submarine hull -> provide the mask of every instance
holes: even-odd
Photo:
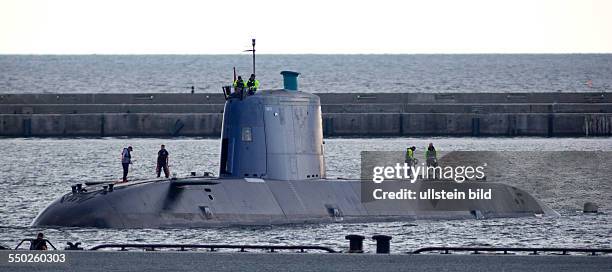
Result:
[[[336,180],[326,179],[320,98],[315,95],[297,90],[297,72],[282,72],[285,79],[295,84],[285,84],[291,89],[267,90],[244,96],[244,92],[236,92],[228,97],[225,105],[220,148],[219,178],[195,177],[176,179],[162,179],[118,184],[112,188],[86,188],[87,192],[77,191],[65,195],[51,204],[34,219],[33,226],[101,227],[106,228],[201,227],[236,225],[256,225],[349,222],[392,221],[432,218],[445,219],[529,216],[554,213],[526,192],[506,184],[489,182],[425,182],[385,181],[385,188],[397,192],[407,189],[417,192],[443,191],[486,191],[491,193],[491,199],[441,199],[426,197],[417,199],[391,200],[371,199],[361,180]]]
[[[208,179],[204,182],[192,182],[188,179],[180,180],[155,180],[117,186],[112,192],[102,189],[86,192],[66,194],[52,203],[35,218],[33,226],[97,227],[104,228],[198,227],[209,227],[235,225],[260,225],[347,222],[401,221],[399,220],[482,218],[531,216],[535,214],[556,214],[523,190],[502,183],[484,182],[468,182],[460,184],[444,182],[425,182],[413,185],[412,189],[419,191],[453,189],[465,190],[490,189],[494,200],[377,200],[364,202],[361,197],[360,180],[302,180],[292,181],[252,179]],[[399,181],[394,181],[397,188],[406,188],[406,183]]]

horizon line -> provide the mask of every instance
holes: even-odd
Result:
[[[490,52],[454,53],[371,53],[257,53],[257,55],[603,55],[612,54],[612,51],[608,52],[507,52],[503,53],[499,52]],[[10,55],[17,56],[93,56],[97,55],[102,56],[125,56],[134,55],[161,56],[165,55],[168,56],[176,55],[187,56],[191,55],[195,56],[208,55],[228,56],[251,55],[251,52],[229,53],[6,53],[0,52],[0,56],[6,56]]]

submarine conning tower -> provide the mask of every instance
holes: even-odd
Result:
[[[273,90],[259,90],[253,95],[241,97],[229,97],[226,101],[224,109],[221,143],[220,170],[220,178],[260,178],[280,180],[293,180],[320,179],[325,177],[324,155],[320,98],[315,95],[299,91],[297,82],[298,72],[283,71],[284,88]]]

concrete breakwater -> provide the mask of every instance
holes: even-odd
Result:
[[[557,92],[553,93],[403,93],[391,94],[369,93],[320,93],[323,117],[323,128],[325,136],[524,136],[612,136],[612,93]],[[220,135],[224,97],[221,93],[173,94],[0,94],[0,136],[11,137],[136,136],[196,136],[215,137]]]

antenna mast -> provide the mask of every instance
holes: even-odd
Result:
[[[252,42],[252,50],[253,66],[253,74],[255,74],[255,47],[256,41],[253,37]]]
[[[255,47],[256,41],[253,37],[252,42],[252,49],[250,50],[246,50],[243,52],[252,52],[252,70],[253,68],[252,73],[255,74],[255,51],[256,53]]]

